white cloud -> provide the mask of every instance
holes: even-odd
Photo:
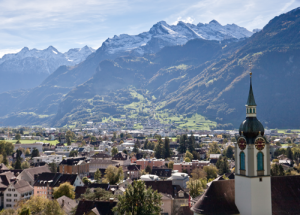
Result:
[[[22,50],[20,49],[0,49],[0,58],[1,58],[6,54],[11,54],[16,53]]]
[[[176,24],[180,21],[182,21],[186,23],[193,23],[194,19],[190,17],[185,18],[185,19],[181,17],[179,17],[176,19],[178,20],[172,23],[174,25],[178,25]]]

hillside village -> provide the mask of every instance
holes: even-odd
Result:
[[[190,208],[208,188],[212,181],[234,179],[235,159],[235,145],[239,130],[215,130],[189,131],[178,129],[169,129],[149,127],[138,130],[120,130],[114,121],[105,123],[98,123],[88,122],[80,128],[68,129],[62,128],[21,127],[12,129],[6,128],[0,129],[0,146],[2,163],[0,168],[1,186],[1,208],[6,209],[17,207],[18,202],[33,196],[43,196],[48,199],[57,201],[66,214],[97,214],[108,210],[111,214],[118,200],[118,195],[122,195],[131,182],[138,180],[144,181],[146,187],[150,187],[162,195],[161,214],[192,214]],[[296,131],[287,130],[279,134],[277,130],[265,130],[265,136],[270,144],[270,162],[272,166],[271,171],[273,175],[298,175],[300,170],[299,166],[300,151],[298,147],[300,140],[300,134]],[[66,182],[74,187],[75,197],[71,198],[64,196],[58,198],[54,197],[54,190]],[[83,197],[93,190],[97,192],[107,192],[108,198],[96,201],[99,205],[91,205],[89,201],[94,201],[93,197],[88,200]],[[195,190],[192,185],[195,180],[201,180],[201,189]],[[117,172],[117,180],[113,180],[106,176],[110,171]],[[66,208],[65,203],[71,204]],[[104,204],[107,200],[111,204]]]

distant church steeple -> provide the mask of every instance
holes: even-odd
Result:
[[[235,146],[235,202],[241,215],[272,215],[271,198],[271,190],[270,167],[270,146],[265,137],[264,136],[264,128],[260,121],[256,118],[256,104],[252,87],[252,74],[251,70],[252,64],[250,66],[250,88],[246,108],[246,119],[241,124],[239,130],[240,137],[239,137]]]

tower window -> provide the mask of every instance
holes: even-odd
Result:
[[[253,113],[255,113],[255,108],[253,108]]]
[[[245,170],[245,154],[246,153],[242,152],[240,154],[240,168],[241,170]]]
[[[252,108],[250,108],[250,113],[252,113]]]
[[[265,169],[262,167],[264,167],[263,162],[263,153],[262,152],[258,152],[257,157],[257,171],[261,171]]]
[[[247,115],[249,111],[249,110],[247,107]]]

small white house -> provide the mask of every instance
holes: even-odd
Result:
[[[34,193],[34,189],[27,181],[23,180],[18,180],[16,179],[15,181],[11,182],[4,192],[3,191],[4,199],[4,205],[3,203],[4,209],[9,208],[13,208],[17,202],[24,199],[25,200],[30,198]]]
[[[44,162],[48,164],[51,163],[60,163],[62,161],[63,157],[62,155],[47,155],[49,156],[34,157],[33,160],[34,163]]]

